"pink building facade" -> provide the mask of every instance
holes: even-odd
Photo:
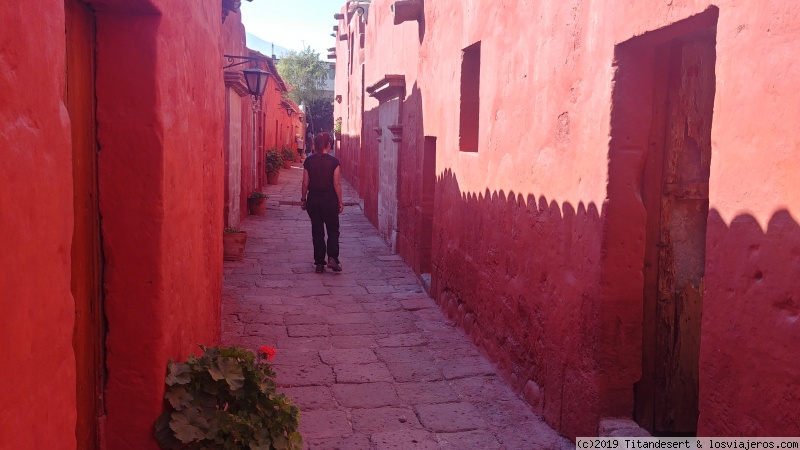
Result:
[[[32,5],[19,2],[0,2],[0,180],[0,231],[2,235],[0,336],[7,348],[0,380],[0,446],[4,449],[158,449],[153,433],[155,420],[162,411],[166,363],[171,358],[178,360],[198,351],[197,343],[211,346],[219,342],[222,274],[222,239],[225,217],[228,149],[237,149],[241,174],[254,164],[247,136],[252,134],[249,98],[241,92],[230,94],[236,75],[224,72],[225,51],[247,56],[242,27],[230,1],[111,0],[45,0]],[[231,144],[229,105],[235,94],[239,105],[230,109],[240,113],[239,143]],[[240,203],[256,183],[240,175]],[[289,127],[298,118],[281,108],[281,125]],[[270,99],[280,94],[274,80]]]
[[[492,360],[510,383],[554,427],[568,437],[596,434],[603,418],[632,418],[651,432],[705,435],[778,436],[800,435],[800,365],[796,357],[800,304],[800,202],[800,131],[795,125],[800,105],[798,55],[800,6],[784,2],[746,3],[735,1],[605,2],[539,0],[530,2],[375,0],[370,3],[350,1],[342,8],[336,28],[336,116],[343,119],[341,150],[343,172],[364,199],[365,212],[387,241],[430,286],[430,294]]]

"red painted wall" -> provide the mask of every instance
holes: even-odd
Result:
[[[0,4],[0,149],[3,161],[0,168],[0,232],[3,249],[0,255],[0,290],[2,294],[0,320],[0,340],[6,344],[5,370],[0,371],[0,382],[4,386],[0,402],[0,434],[3,448],[26,449],[51,448],[75,448],[75,361],[72,349],[72,331],[74,320],[74,305],[70,289],[70,254],[73,224],[70,126],[62,101],[65,66],[64,21],[64,1],[53,0],[40,3],[35,9],[11,1]],[[37,30],[36,35],[23,30]],[[41,36],[53,36],[52,41]]]
[[[712,140],[715,152],[711,161],[711,211],[708,222],[706,278],[706,300],[703,310],[701,353],[701,390],[699,434],[714,434],[778,436],[800,436],[800,363],[796,357],[800,345],[800,279],[796,276],[800,271],[800,184],[797,174],[800,165],[800,133],[796,125],[800,103],[797,82],[800,78],[800,67],[787,62],[797,58],[800,51],[792,42],[799,38],[800,6],[795,3],[720,7],[717,70],[718,84]]]
[[[370,5],[363,58],[349,40],[337,40],[337,94],[344,95],[334,114],[343,116],[345,136],[362,137],[345,142],[342,157],[347,179],[356,179],[368,219],[377,224],[378,160],[376,134],[378,102],[367,96],[361,117],[359,94],[389,73],[405,75],[398,194],[398,252],[416,268],[421,220],[414,210],[423,198],[423,136],[437,138],[432,294],[499,367],[513,387],[524,394],[549,423],[568,436],[593,435],[601,418],[631,415],[634,383],[641,377],[644,212],[640,189],[651,111],[635,108],[652,90],[645,81],[617,79],[617,45],[709,10],[710,2],[679,1],[620,4],[546,0],[509,5],[485,0],[466,4],[456,1],[424,2],[424,18],[394,26],[388,0],[376,0]],[[799,70],[788,62],[799,54],[791,44],[799,33],[788,24],[797,23],[800,7],[783,3],[753,5],[725,1],[713,3],[718,9],[710,194],[700,358],[700,435],[797,435],[800,368],[795,357],[799,284],[789,273],[798,272],[800,190],[796,178],[799,134],[794,126],[800,97],[792,86]],[[481,41],[479,152],[459,152],[461,50]],[[339,21],[339,34],[357,36],[357,16]],[[625,83],[638,83],[644,87],[625,98]],[[637,62],[652,68],[652,55]],[[363,60],[365,74],[363,82],[358,71]]]
[[[227,186],[228,194],[239,192],[238,198],[228,198],[229,203],[238,202],[239,220],[233,227],[238,227],[239,222],[247,216],[247,197],[255,188],[253,178],[253,130],[252,98],[248,95],[241,97],[239,102],[240,134],[239,138],[241,142],[238,154],[232,159],[238,161],[240,170],[239,181],[240,186],[237,190]],[[223,54],[238,56],[250,56],[250,51],[245,46],[245,29],[241,22],[241,13],[235,12],[230,12],[222,26],[221,46]],[[225,65],[244,62],[245,64],[238,65],[224,70],[231,72],[237,72],[253,66],[244,60],[235,58],[231,61],[225,60]],[[226,124],[230,119],[230,115],[226,119]],[[228,162],[232,157],[228,155]],[[256,184],[260,185],[257,178]]]
[[[161,410],[166,363],[170,357],[179,359],[196,350],[197,342],[212,345],[219,340],[220,321],[222,205],[222,138],[224,111],[220,47],[220,7],[210,2],[185,5],[167,1],[95,1],[97,29],[97,136],[99,144],[99,189],[104,265],[106,335],[105,448],[132,449],[157,448],[152,436],[153,424]],[[57,0],[38,3],[35,9],[17,5],[0,5],[2,48],[0,122],[5,125],[0,136],[4,157],[2,172],[2,232],[15,238],[4,240],[2,290],[6,295],[2,317],[3,342],[13,343],[5,365],[15,368],[12,380],[3,379],[4,385],[13,387],[3,395],[0,431],[4,445],[18,449],[75,448],[75,385],[72,347],[73,303],[70,292],[70,259],[72,208],[71,152],[69,120],[61,100],[64,88],[64,2]]]
[[[241,22],[241,14],[231,12],[222,27],[222,46],[224,54],[253,57],[258,58],[257,67],[270,73],[265,91],[260,101],[260,111],[255,119],[256,127],[256,143],[255,162],[253,156],[253,126],[254,122],[252,98],[248,95],[241,98],[241,183],[239,201],[239,209],[242,220],[248,215],[247,198],[251,192],[261,189],[267,183],[264,163],[266,151],[272,148],[282,149],[286,143],[287,132],[291,133],[288,145],[296,152],[297,146],[294,135],[301,132],[302,125],[297,104],[293,114],[289,116],[286,108],[282,103],[287,87],[277,72],[275,65],[268,56],[246,48],[245,43],[245,30]],[[245,63],[225,70],[238,71],[254,67],[254,63],[241,60],[232,61]],[[254,181],[253,170],[254,163],[256,167],[256,176]]]
[[[106,441],[109,448],[155,448],[149,433],[162,405],[164,368],[167,358],[184,358],[199,342],[213,344],[218,341],[220,325],[221,259],[222,155],[223,86],[219,50],[219,9],[210,4],[187,7],[165,2],[158,5],[161,15],[98,14],[98,137],[102,151],[99,163],[107,296],[105,303],[109,329],[106,342],[108,375],[106,401],[107,410]]]

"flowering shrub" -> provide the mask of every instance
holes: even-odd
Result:
[[[162,449],[265,450],[300,450],[303,445],[298,429],[299,410],[284,394],[276,392],[274,380],[275,375],[267,361],[273,359],[276,352],[274,348],[267,346],[260,347],[257,356],[250,351],[241,347],[200,347],[205,352],[199,358],[191,354],[185,363],[177,363],[170,359],[166,377],[165,410],[155,424],[155,436]]]

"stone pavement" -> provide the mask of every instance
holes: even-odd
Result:
[[[281,171],[279,184],[263,189],[269,196],[266,217],[249,216],[240,227],[249,233],[243,261],[224,263],[222,344],[239,344],[252,349],[265,344],[278,348],[273,364],[280,390],[286,392],[301,409],[300,428],[307,449],[375,450],[396,449],[511,450],[575,448],[545,424],[508,386],[464,334],[452,325],[425,292],[409,267],[387,245],[364,216],[354,189],[344,182],[345,210],[341,217],[341,273],[314,274],[309,218],[299,205],[302,170],[298,163],[291,169]]]

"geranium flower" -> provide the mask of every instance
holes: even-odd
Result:
[[[269,360],[273,360],[277,352],[275,348],[272,347],[267,345],[264,345],[258,348],[258,353]]]

